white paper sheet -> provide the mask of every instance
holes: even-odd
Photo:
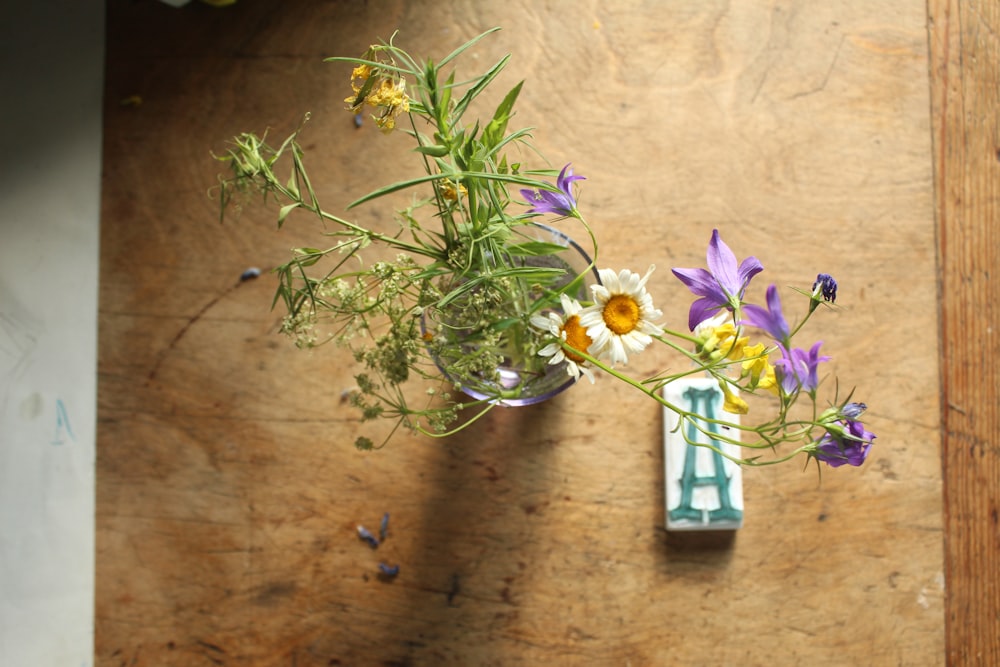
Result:
[[[60,0],[43,3],[9,3],[0,22],[0,81],[5,95],[0,110],[0,665],[7,667],[85,667],[93,664],[94,542],[97,314],[104,26],[104,3]]]

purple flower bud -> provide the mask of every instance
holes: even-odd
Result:
[[[844,405],[840,413],[845,417],[851,420],[855,420],[859,417],[866,411],[867,407],[865,403],[857,402],[852,402]]]
[[[876,436],[865,429],[863,423],[856,421],[835,422],[837,427],[827,431],[817,444],[816,450],[813,454],[815,458],[826,463],[833,468],[846,464],[853,466],[859,466],[866,460],[873,442]]]
[[[837,293],[837,283],[833,277],[828,274],[821,273],[817,275],[816,281],[814,283],[812,289],[814,296],[820,294],[825,301],[835,302]]]

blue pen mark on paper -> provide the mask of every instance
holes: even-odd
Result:
[[[56,433],[55,437],[51,442],[52,445],[61,445],[66,443],[65,435],[71,440],[76,442],[76,437],[72,430],[67,411],[64,402],[60,399],[56,399]]]

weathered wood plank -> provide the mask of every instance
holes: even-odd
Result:
[[[1000,225],[997,206],[1000,174],[997,111],[1000,107],[1000,42],[1000,9],[993,3],[934,0],[929,3],[937,226],[940,258],[941,349],[944,503],[947,587],[947,663],[958,665],[992,665],[1000,662],[1000,484],[1000,401],[997,360],[1000,344],[994,333],[1000,324],[996,307],[997,262],[1000,257]]]

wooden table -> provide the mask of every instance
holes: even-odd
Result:
[[[96,657],[100,665],[693,665],[1000,664],[996,327],[998,16],[995,4],[948,1],[721,3],[488,2],[244,0],[229,8],[109,0],[104,156],[99,365]],[[273,277],[239,283],[246,267],[274,267],[297,245],[316,244],[317,227],[302,219],[276,232],[273,209],[254,204],[222,224],[209,191],[222,167],[210,157],[242,130],[285,136],[310,111],[304,142],[321,201],[335,213],[358,194],[413,172],[404,136],[381,136],[369,121],[358,130],[344,108],[348,69],[322,58],[359,53],[399,28],[398,45],[436,59],[465,39],[496,24],[505,28],[471,52],[466,66],[477,69],[513,52],[496,93],[527,79],[515,124],[535,126],[535,144],[557,166],[569,161],[586,177],[580,202],[600,239],[603,264],[640,270],[658,264],[650,286],[671,324],[682,325],[690,298],[668,267],[702,265],[708,236],[717,226],[738,255],[756,254],[767,267],[758,284],[809,286],[819,270],[838,277],[842,309],[815,326],[837,374],[868,404],[877,447],[863,468],[825,470],[822,479],[796,465],[745,471],[746,524],[731,540],[665,532],[659,408],[606,376],[531,408],[494,410],[483,423],[448,441],[400,437],[378,452],[358,453],[351,445],[361,425],[341,399],[356,369],[333,348],[301,352],[276,333],[281,314],[269,311]],[[356,537],[356,524],[375,528],[390,512],[389,538],[374,552]],[[655,351],[637,358],[630,370],[649,375],[673,360]],[[357,213],[367,224],[392,224],[388,205],[375,205]],[[392,582],[377,577],[379,560],[402,565]]]

